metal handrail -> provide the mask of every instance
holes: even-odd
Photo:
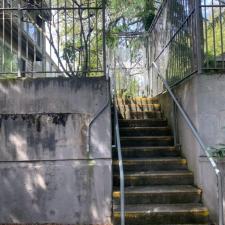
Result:
[[[124,189],[124,176],[123,163],[121,147],[120,136],[119,125],[118,118],[118,114],[116,104],[116,97],[114,94],[113,98],[114,104],[114,134],[116,149],[117,147],[119,165],[120,183],[120,209],[121,225],[125,225],[125,206]]]
[[[199,144],[205,153],[210,163],[213,168],[217,178],[218,194],[219,217],[219,225],[224,225],[223,205],[223,198],[222,183],[222,179],[221,172],[217,166],[215,161],[212,156],[211,157],[208,151],[209,149],[200,136],[197,130],[186,112],[180,104],[175,96],[172,91],[172,90],[165,79],[164,79],[159,70],[158,67],[154,61],[152,64],[156,70],[157,74],[157,76],[161,79],[163,84],[167,90],[174,102],[178,108],[181,114],[197,140]]]

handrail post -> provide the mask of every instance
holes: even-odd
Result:
[[[174,118],[172,118],[173,124],[173,128],[174,142],[174,146],[177,148],[179,145],[178,133],[177,118],[177,108],[175,102],[172,100],[173,107],[172,112],[173,110],[172,114],[173,113],[172,117]]]
[[[21,72],[22,62],[22,14],[21,5],[22,4],[18,3],[18,19],[17,17],[18,25],[18,41],[17,45],[18,49],[17,58],[18,64],[17,62],[18,66],[17,64],[18,67],[17,72],[17,76],[20,77],[22,76]]]
[[[147,63],[146,61],[147,73],[147,78],[148,76],[147,83],[147,96],[150,96],[151,94],[150,85],[151,87],[150,81],[151,77],[150,79],[150,67],[149,62],[150,64],[149,48],[149,40],[148,35],[145,40],[146,42],[145,46],[146,50],[146,57]]]
[[[195,0],[195,27],[194,31],[196,39],[196,44],[197,66],[198,74],[201,74],[202,72],[202,43],[201,39],[202,31],[201,25],[202,21],[201,14],[201,0]]]
[[[102,21],[102,32],[103,38],[102,36],[103,42],[103,67],[104,75],[108,81],[108,77],[109,79],[106,69],[107,69],[106,60],[106,0],[102,0],[102,18],[103,16]]]

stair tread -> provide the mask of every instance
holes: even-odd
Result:
[[[154,117],[150,118],[135,118],[131,119],[125,118],[120,118],[119,121],[120,127],[150,127],[148,126],[155,127],[159,127],[166,126],[168,125],[168,121],[164,118],[163,117],[157,118],[158,117]]]
[[[143,150],[147,150],[145,151],[149,150],[153,150],[157,149],[159,150],[163,149],[168,150],[168,149],[172,150],[176,150],[176,147],[174,146],[145,146],[147,147],[143,146],[139,146],[135,147],[130,146],[126,147],[122,147],[122,150],[140,150],[138,149]]]
[[[177,175],[193,175],[193,173],[191,171],[187,170],[175,170],[171,171],[152,171],[136,172],[126,172],[125,177],[131,176],[131,177],[148,176],[156,176],[160,175],[164,176]],[[114,176],[118,176],[120,175],[114,174]]]
[[[117,100],[147,100],[145,99],[150,100],[158,100],[158,98],[154,97],[146,97],[138,96],[136,97],[125,97],[127,98],[123,97],[117,97]]]
[[[169,135],[167,136],[122,136],[121,139],[138,139],[142,140],[149,139],[160,139],[158,140],[163,139],[173,139],[173,136]]]
[[[125,105],[128,106],[132,106],[136,107],[137,105],[137,107],[146,106],[158,106],[159,108],[160,104],[158,103],[132,103],[126,102],[128,103],[122,103],[118,104],[121,106]]]
[[[147,119],[119,119],[119,122],[140,122],[141,121],[146,122],[151,121],[149,122],[154,121],[161,121],[159,122],[164,121],[168,121],[166,119],[162,118],[149,118]]]
[[[153,204],[141,205],[143,204],[137,205],[126,205],[125,207],[125,211],[131,213],[149,213],[147,214],[154,213],[163,213],[182,212],[191,212],[195,213],[196,212],[200,212],[204,213],[205,216],[208,216],[208,210],[203,204],[197,203],[188,203],[184,204]],[[114,211],[120,211],[120,206],[118,205],[114,205]]]
[[[123,159],[123,164],[129,163],[128,164],[132,163],[141,162],[163,162],[167,161],[168,162],[172,162],[176,161],[181,162],[186,164],[187,160],[185,158],[179,157],[156,157],[152,158],[135,158]],[[114,162],[112,163],[118,164],[118,160],[114,160]]]
[[[202,190],[194,185],[194,181],[193,172],[187,169],[187,160],[181,154],[181,150],[175,147],[173,141],[174,137],[168,124],[168,120],[164,117],[159,103],[154,104],[146,101],[142,103],[143,98],[135,99],[140,102],[136,104],[133,98],[121,103],[121,112],[125,111],[124,116],[129,115],[129,117],[119,119],[121,134],[121,139],[124,169],[125,197],[125,214],[127,223],[132,225],[143,224],[164,224],[171,225],[175,223],[184,225],[199,224],[209,224],[209,211],[201,202],[201,198]],[[120,204],[119,172],[117,166],[119,162],[116,156],[114,156],[116,160],[113,161],[113,167],[114,171],[113,178],[114,185],[113,190],[113,203],[114,219],[119,225],[120,217]],[[149,108],[156,104],[159,108]],[[156,114],[152,116],[149,116],[151,112]],[[162,115],[160,118],[158,112]]]
[[[125,112],[134,113],[162,113],[162,111],[160,110],[136,110],[132,111],[134,110],[130,110]]]
[[[123,158],[124,160],[128,159],[139,158],[146,158],[173,157],[181,157],[181,151],[175,147],[173,146],[150,146],[146,147],[138,146],[137,147],[129,146],[127,147],[122,147],[122,152]],[[114,159],[115,161],[118,157],[118,153],[116,149],[114,149],[113,152]]]
[[[169,193],[180,193],[195,192],[200,194],[201,193],[201,189],[197,188],[192,185],[156,185],[154,186],[137,186],[125,187],[125,193],[131,194],[135,193],[150,194],[158,193],[156,194]],[[120,191],[117,187],[114,191],[114,195],[118,195],[120,192]]]
[[[167,126],[163,127],[121,127],[120,130],[132,130],[130,131],[135,130],[169,130],[171,129]]]

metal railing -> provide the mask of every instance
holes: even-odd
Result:
[[[219,217],[219,225],[224,225],[223,205],[223,197],[222,180],[222,176],[220,171],[216,164],[216,163],[213,157],[209,154],[207,145],[204,143],[193,123],[186,112],[180,104],[177,99],[173,93],[171,88],[170,88],[169,84],[164,77],[160,71],[158,67],[154,61],[152,65],[155,71],[156,69],[156,76],[160,79],[173,101],[173,102],[181,114],[184,120],[192,132],[194,136],[204,152],[210,163],[213,168],[217,178],[218,194]]]
[[[215,71],[224,71],[225,67],[225,2],[218,0],[164,0],[149,30],[146,35],[147,47],[147,62],[148,77],[150,90],[149,95],[153,95],[158,94],[163,91],[162,86],[159,84],[152,68],[152,64],[154,61],[159,68],[167,82],[171,86],[175,85],[195,73]],[[153,86],[158,86],[157,90],[153,90]]]
[[[215,70],[217,71],[222,69],[224,72],[225,68],[225,2],[217,0],[212,1],[202,0],[200,15],[202,19],[201,22],[201,26],[202,52],[203,57],[202,62],[202,69],[207,70]]]
[[[119,126],[118,119],[118,115],[116,103],[115,96],[114,98],[114,127],[115,131],[114,131],[116,147],[117,148],[119,165],[120,184],[120,211],[121,225],[125,225],[125,201],[124,184],[124,176],[123,163],[121,147],[120,138]]]
[[[111,77],[111,82],[112,86],[111,88],[113,101],[114,111],[114,139],[116,150],[117,148],[119,167],[120,186],[120,223],[121,225],[125,225],[125,198],[124,185],[125,187],[124,180],[124,176],[123,161],[121,145],[120,136],[119,124],[118,115],[118,108],[116,102],[116,84],[115,77]]]
[[[20,76],[41,77],[46,76],[50,77],[57,76],[104,76],[106,71],[105,34],[105,0],[40,0],[36,1],[30,0],[0,0],[0,76]]]

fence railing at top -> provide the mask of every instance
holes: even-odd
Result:
[[[158,82],[151,67],[151,66],[154,61],[171,87],[197,72],[205,72],[214,70],[221,71],[225,69],[225,2],[217,0],[164,0],[154,21],[147,35],[146,39],[147,45],[148,77],[151,95],[155,95],[163,91],[162,82]]]
[[[201,30],[202,48],[203,54],[202,68],[205,70],[211,70],[216,71],[221,70],[225,70],[225,1],[211,0],[202,0],[201,3]]]
[[[61,76],[103,76],[106,70],[105,55],[105,0],[0,0],[0,76],[28,76],[32,77]]]

